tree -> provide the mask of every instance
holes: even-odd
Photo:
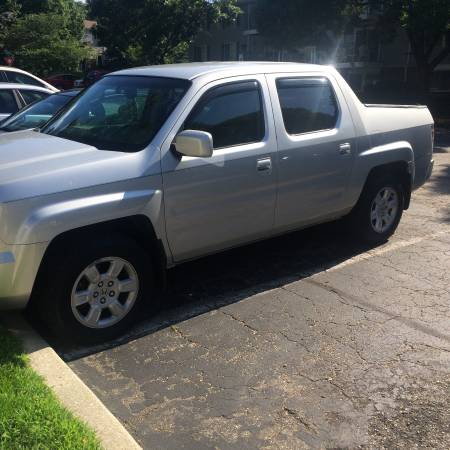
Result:
[[[433,73],[437,66],[444,61],[446,57],[450,55],[450,0],[370,0],[373,10],[379,14],[379,25],[387,39],[392,39],[401,28],[406,32],[411,45],[411,49],[415,59],[424,95],[427,99],[430,90]]]
[[[9,28],[14,22],[16,20],[20,10],[18,3],[14,0],[0,0],[0,44],[2,43],[7,33]]]
[[[20,67],[40,75],[62,71],[77,71],[81,60],[89,57],[91,52],[81,41],[83,30],[83,10],[73,0],[67,1],[54,1],[49,5],[44,5],[43,1],[38,0],[44,12],[22,14],[29,7],[24,3],[18,19],[10,26],[4,38],[4,46],[14,54],[16,64]]]
[[[86,17],[87,10],[84,4],[75,0],[13,0],[20,5],[20,14],[23,17],[29,14],[54,14],[62,17],[65,20],[63,26],[65,34],[81,39],[83,35],[83,21]]]
[[[98,21],[96,32],[101,45],[107,47],[107,54],[118,66],[126,66],[140,64],[157,64],[178,61],[183,57],[189,44],[200,30],[208,23],[223,22],[233,22],[240,11],[236,6],[235,0],[126,0],[88,0],[89,14],[92,18]]]
[[[84,5],[74,0],[13,0],[17,7],[16,20],[9,24],[3,38],[4,47],[13,53],[15,57],[15,63],[20,67],[37,74],[43,75],[54,72],[65,71],[77,71],[81,61],[90,56],[90,51],[81,41],[84,30],[83,20],[86,16],[86,9]]]

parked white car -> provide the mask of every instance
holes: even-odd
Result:
[[[24,107],[34,102],[45,98],[54,93],[53,90],[35,85],[31,85],[14,83],[0,83],[0,121],[4,120]]]
[[[0,82],[8,83],[25,84],[45,88],[53,92],[59,92],[59,90],[50,84],[30,73],[20,69],[14,67],[4,66],[0,66]]]

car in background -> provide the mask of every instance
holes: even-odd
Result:
[[[30,73],[24,71],[20,69],[14,67],[4,66],[0,66],[0,82],[7,83],[27,84],[40,87],[45,88],[53,92],[57,92],[60,90],[43,80],[37,77]]]
[[[37,129],[42,127],[74,98],[79,94],[80,90],[76,90],[74,89],[50,95],[29,105],[1,122],[0,123],[0,133],[19,131],[29,129]]]
[[[0,120],[3,120],[14,114],[26,106],[37,101],[42,100],[55,93],[55,92],[49,89],[34,85],[30,85],[14,83],[8,83],[0,82]]]
[[[98,70],[93,70],[88,72],[84,77],[84,78],[76,80],[74,84],[75,89],[76,88],[85,88],[90,86],[107,74],[111,72],[106,70],[100,69],[102,70],[96,69]]]
[[[72,74],[68,73],[70,74],[57,74],[50,76],[45,79],[45,81],[53,86],[58,89],[63,90],[68,90],[74,88],[74,84],[77,79],[77,75]]]

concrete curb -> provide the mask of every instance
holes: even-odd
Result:
[[[22,340],[24,349],[34,370],[44,378],[46,382],[52,389],[62,404],[76,416],[89,425],[96,433],[103,446],[106,450],[135,450],[142,449],[124,427],[96,396],[64,362],[43,338],[39,336],[18,313],[9,313],[2,316],[2,321],[7,329]]]

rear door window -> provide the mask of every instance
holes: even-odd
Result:
[[[265,124],[260,86],[256,81],[231,83],[213,88],[202,97],[194,108],[184,125],[184,129],[203,131],[208,132],[213,136],[214,148],[216,149],[253,143],[262,141],[265,135]]]
[[[334,91],[328,79],[320,77],[315,78],[286,78],[277,80],[277,89],[281,107],[285,128],[288,134],[293,135],[329,130],[336,127],[339,115],[339,108]]]
[[[45,92],[29,90],[20,89],[19,91],[26,105],[27,105],[34,102],[35,101],[41,100],[48,97],[49,94],[45,93]]]
[[[15,113],[18,109],[18,105],[16,99],[12,90],[8,90],[4,89],[5,90],[0,90],[0,114],[10,114]]]

